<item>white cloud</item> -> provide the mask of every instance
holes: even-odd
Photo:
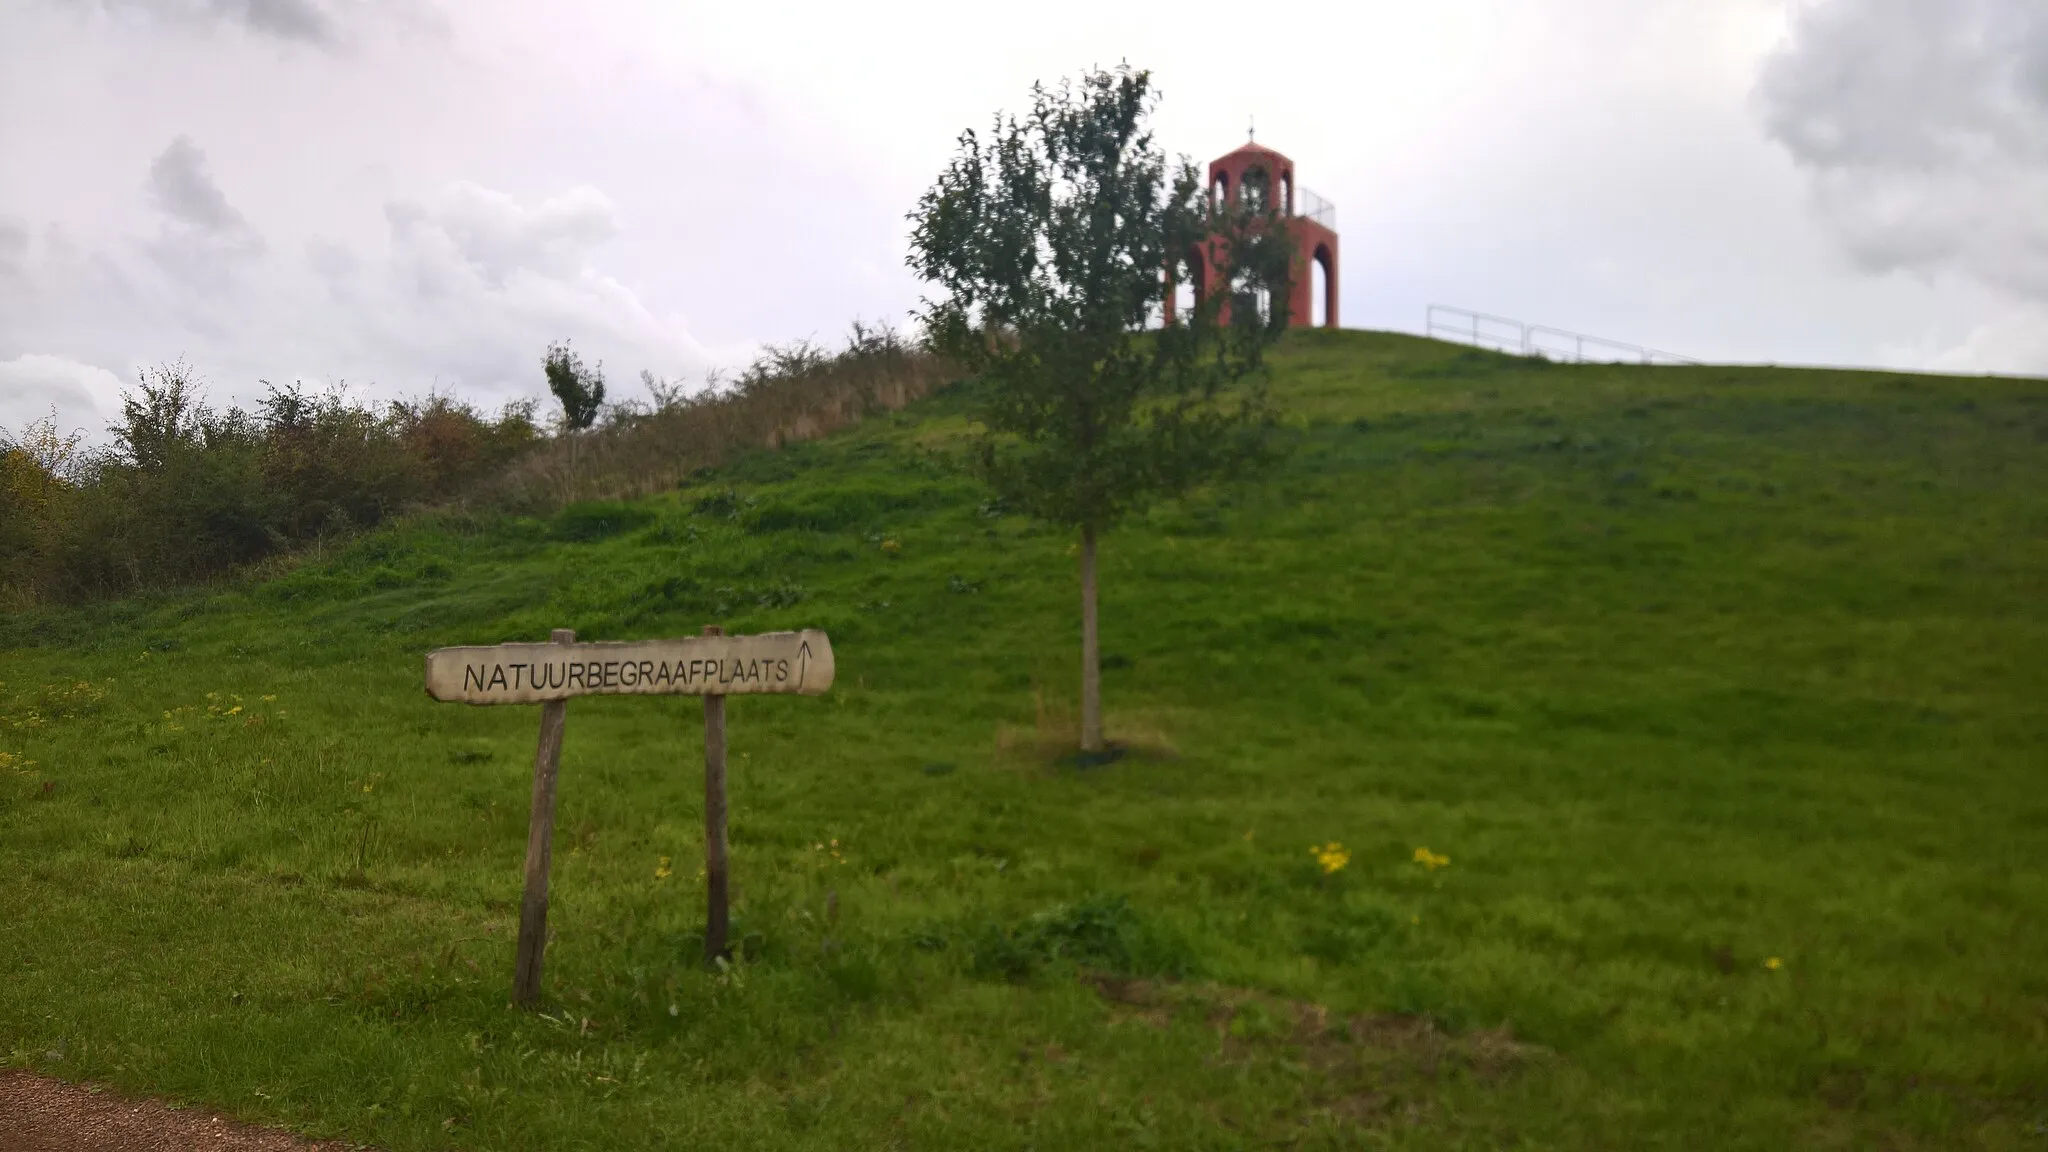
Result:
[[[215,0],[211,7],[225,18],[241,21],[253,31],[288,39],[300,39],[316,43],[329,42],[333,36],[333,21],[323,6],[311,0]]]
[[[262,239],[216,184],[208,168],[205,153],[188,136],[180,135],[152,162],[146,189],[150,202],[163,216],[158,234],[144,246],[159,270],[185,292],[202,292],[218,297],[232,291],[237,273],[266,249]]]
[[[1301,0],[1287,21],[1246,23],[1227,46],[1211,33],[1243,5],[1200,0],[1177,21],[1086,0],[1056,0],[1025,25],[1006,10],[902,0],[864,7],[668,0],[434,0],[0,0],[0,357],[58,356],[130,378],[135,366],[183,356],[230,396],[253,392],[257,378],[342,378],[389,392],[458,386],[483,398],[540,391],[539,351],[563,337],[628,381],[643,366],[669,376],[740,358],[758,341],[831,335],[854,316],[901,321],[920,291],[902,264],[907,210],[945,161],[957,132],[1027,100],[1029,83],[1124,59],[1154,70],[1165,96],[1157,123],[1163,146],[1204,160],[1240,143],[1247,116],[1339,210],[1346,323],[1414,329],[1433,299],[1714,359],[1911,364],[1892,344],[1903,331],[1948,350],[2001,311],[1961,270],[2011,286],[2031,282],[2028,141],[2042,68],[2001,63],[1996,84],[1930,103],[1962,108],[2013,156],[2004,170],[1940,161],[1913,185],[1914,151],[1871,134],[1920,108],[1882,103],[1904,80],[1954,53],[1899,0],[1831,0],[1848,14],[1824,29],[1783,0],[1441,0]],[[2021,11],[2022,0],[1957,0],[1918,12]],[[1759,64],[1790,27],[1777,80],[1756,89]],[[1882,9],[1895,16],[1864,46],[1850,17]],[[1998,204],[2011,219],[1983,237],[1969,223]],[[1899,60],[1891,80],[1859,73],[1865,60]],[[1799,149],[1773,143],[1760,128],[1753,88],[1776,132]]]
[[[106,422],[118,414],[122,382],[107,370],[58,356],[27,354],[0,362],[0,428],[14,434],[31,422],[56,414],[62,432],[77,428],[95,435]]]
[[[210,233],[234,233],[249,230],[246,220],[228,201],[208,171],[205,154],[188,136],[180,135],[173,140],[151,165],[147,189],[153,204],[172,220],[199,232]]]
[[[1817,217],[1846,254],[1867,272],[1904,272],[1933,282],[1960,277],[2006,295],[2009,308],[1972,327],[1969,335],[1935,360],[1958,368],[2048,371],[2048,347],[2025,335],[2028,320],[2048,310],[2048,8],[2033,0],[1826,0],[1798,8],[1788,39],[1764,66],[1756,94],[1768,131],[1806,173]]]
[[[13,221],[0,221],[0,353],[13,349],[9,414],[17,418],[40,389],[68,422],[109,414],[110,381],[163,359],[186,359],[215,383],[220,401],[248,399],[264,380],[347,378],[386,395],[452,387],[485,402],[543,393],[538,362],[548,342],[568,337],[626,382],[645,366],[667,376],[701,372],[712,360],[680,317],[656,313],[632,287],[598,267],[598,252],[622,232],[616,211],[602,191],[585,185],[532,201],[467,182],[385,206],[386,233],[380,244],[316,238],[288,245],[266,245],[208,173],[200,145],[181,135],[152,163],[147,195],[161,216],[158,231],[86,247],[56,228],[35,239]]]
[[[128,22],[147,21],[184,31],[237,30],[257,39],[326,51],[346,48],[367,26],[378,22],[430,28],[439,20],[434,5],[425,0],[59,0],[63,4],[83,12]]]
[[[862,307],[834,287],[866,278],[830,250],[845,219],[879,216],[889,234],[899,230],[843,174],[821,199],[818,161],[749,103],[751,90],[638,59],[592,62],[495,9],[470,11],[459,36],[445,42],[395,29],[388,0],[320,3],[347,50],[308,52],[256,35],[206,2],[58,0],[59,6],[27,6],[0,41],[0,149],[26,160],[0,166],[0,357],[54,355],[131,377],[136,367],[182,357],[211,381],[217,400],[251,399],[261,379],[343,380],[382,395],[457,387],[485,404],[515,395],[546,395],[538,361],[550,340],[569,339],[624,383],[643,369],[686,379],[744,355],[755,343],[837,326]],[[764,296],[755,277],[772,268],[799,291]],[[70,109],[63,132],[31,109],[54,102]],[[858,251],[892,262],[896,236]],[[709,310],[720,339],[708,350],[699,336]]]
[[[489,283],[501,286],[510,273],[525,271],[555,278],[579,273],[587,251],[618,236],[621,230],[613,203],[594,187],[582,186],[528,208],[507,194],[464,182],[455,184],[427,202],[392,202],[384,210],[396,240],[404,247],[441,247],[467,264]]]
[[[2009,307],[1971,329],[1958,341],[1937,343],[1927,342],[1894,350],[1899,358],[1920,368],[1937,372],[2039,375],[2048,369],[2048,305],[2024,301]]]
[[[424,201],[387,204],[389,234],[386,252],[367,256],[343,245],[316,242],[308,251],[308,263],[337,309],[332,313],[357,355],[434,365],[435,381],[500,395],[535,391],[541,350],[554,338],[573,338],[629,377],[645,366],[667,374],[704,369],[710,358],[679,317],[657,315],[633,289],[595,266],[595,251],[621,231],[613,206],[600,190],[583,186],[528,206],[504,193],[461,182]]]
[[[26,226],[20,221],[0,216],[0,278],[16,278],[22,275],[27,253],[29,236]]]

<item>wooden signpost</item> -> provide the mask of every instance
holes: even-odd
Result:
[[[425,687],[432,699],[478,705],[540,703],[541,721],[534,768],[524,888],[514,978],[514,1002],[531,1007],[539,997],[545,941],[555,794],[568,698],[587,694],[704,696],[707,917],[705,956],[707,963],[725,955],[729,922],[726,822],[725,696],[745,694],[823,694],[833,682],[834,660],[826,633],[815,630],[726,637],[716,626],[707,626],[702,636],[655,641],[576,643],[573,630],[555,629],[550,642],[436,649],[425,656]]]

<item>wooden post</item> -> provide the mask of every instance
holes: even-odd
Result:
[[[514,1001],[522,1008],[532,1008],[538,1001],[542,981],[557,776],[565,726],[566,700],[543,701],[532,785],[524,888],[514,974]],[[573,644],[576,633],[570,629],[554,629],[550,638],[554,644]]]
[[[705,937],[705,962],[710,965],[726,955],[729,923],[728,888],[725,700],[722,695],[708,694],[703,697],[705,728],[705,822],[707,901],[707,925]],[[722,628],[713,625],[702,628],[705,636],[723,635]]]
[[[1104,748],[1102,725],[1098,613],[1097,553],[1096,533],[1092,526],[1082,526],[1081,533],[1080,566],[1082,601],[1082,666],[1080,744],[1083,753],[1100,753]]]

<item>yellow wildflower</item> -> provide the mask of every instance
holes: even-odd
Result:
[[[1418,847],[1413,856],[1414,862],[1424,865],[1426,869],[1432,871],[1447,865],[1451,862],[1448,856],[1434,853],[1425,847]]]
[[[882,541],[880,548],[885,552],[893,554],[900,552],[901,546],[899,542],[893,538],[889,538]]]
[[[1345,867],[1351,858],[1349,851],[1338,842],[1332,841],[1323,845],[1310,845],[1309,851],[1325,875],[1331,875]]]
[[[1772,956],[1763,961],[1763,966],[1768,970],[1776,971],[1782,967],[1783,961],[1781,957],[1776,956]]]
[[[656,879],[667,879],[672,873],[670,856],[661,856],[655,874]]]

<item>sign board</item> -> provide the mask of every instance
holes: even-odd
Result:
[[[439,648],[425,658],[425,688],[434,700],[478,705],[540,704],[540,728],[535,757],[525,874],[513,984],[514,1002],[529,1008],[539,1002],[545,942],[557,778],[569,697],[589,695],[695,695],[703,697],[705,729],[706,962],[723,959],[729,930],[725,696],[747,694],[823,695],[834,680],[835,664],[827,634],[818,630],[727,636],[717,626],[707,626],[702,636],[650,641],[577,643],[572,629],[554,629],[551,642]]]
[[[822,630],[736,636],[707,636],[635,642],[525,643],[436,649],[426,655],[426,692],[436,700],[480,705],[537,703],[598,694],[642,695],[667,694],[715,696],[773,693],[819,695],[830,689],[835,669],[830,643]]]

